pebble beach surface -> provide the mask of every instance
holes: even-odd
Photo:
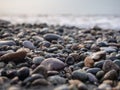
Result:
[[[0,90],[120,90],[120,30],[116,30],[108,29],[104,30],[97,26],[92,27],[94,28],[86,29],[82,29],[75,27],[71,27],[55,25],[49,25],[45,23],[37,23],[32,24],[28,23],[11,23],[10,21],[0,20]]]

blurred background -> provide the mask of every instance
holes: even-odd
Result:
[[[120,0],[0,0],[0,15],[18,15],[22,14],[29,15],[48,14],[64,14],[81,15],[120,15]]]

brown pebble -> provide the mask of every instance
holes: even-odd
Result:
[[[106,60],[103,65],[102,70],[103,68],[103,71],[107,72],[113,69],[117,71],[119,71],[120,70],[119,66],[114,63],[110,60]]]
[[[0,61],[7,62],[12,61],[18,63],[19,62],[23,62],[25,57],[26,57],[27,53],[26,50],[22,49],[24,50],[21,50],[16,52],[4,54],[4,55],[0,57]]]
[[[84,61],[84,65],[87,67],[93,67],[94,63],[94,60],[92,58],[88,57],[86,57]]]

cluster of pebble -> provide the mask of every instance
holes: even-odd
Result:
[[[57,90],[120,90],[120,31],[110,30],[103,30],[99,27],[95,27],[89,30],[83,30],[75,27],[59,26],[50,26],[46,24],[34,24],[34,25],[26,23],[20,24],[12,24],[8,21],[0,20],[0,90]]]

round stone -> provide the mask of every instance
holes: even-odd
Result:
[[[17,74],[20,80],[23,80],[29,76],[30,72],[29,68],[27,67],[24,67],[20,68],[17,72]]]
[[[23,41],[23,46],[30,49],[35,49],[35,47],[31,41]]]
[[[74,64],[74,58],[72,56],[68,56],[65,61],[68,65],[70,65]]]
[[[87,67],[93,67],[94,63],[94,60],[92,58],[88,57],[86,57],[84,61],[84,65]]]
[[[37,57],[34,57],[32,62],[35,64],[40,64],[45,58],[41,56]]]
[[[72,79],[75,79],[83,81],[87,81],[88,80],[88,76],[86,72],[81,70],[76,70],[72,72]]]
[[[65,67],[65,63],[56,58],[48,58],[44,60],[43,60],[40,65],[42,65],[46,67],[48,71],[49,70],[59,70],[64,68]]]

